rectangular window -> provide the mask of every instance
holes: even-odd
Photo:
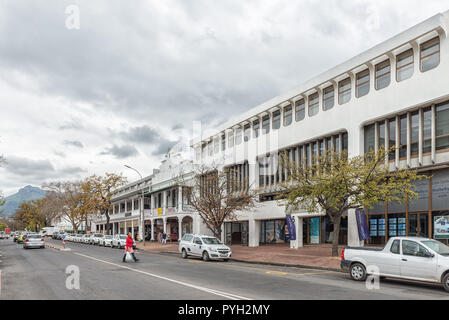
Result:
[[[220,140],[216,139],[214,141],[214,152],[215,154],[219,153],[219,141]]]
[[[202,146],[201,151],[201,157],[204,158],[205,158],[207,150],[207,148],[206,150],[207,145],[205,142]]]
[[[303,99],[300,100],[295,102],[295,120],[298,122],[304,120],[305,116],[305,100]]]
[[[325,147],[325,140],[320,140],[319,143],[319,155],[320,157],[324,155]]]
[[[351,79],[349,78],[339,82],[339,104],[341,105],[349,102],[351,98]]]
[[[381,150],[382,148],[385,149],[385,121],[383,121],[378,123],[378,138],[379,136],[378,145],[378,149]]]
[[[441,151],[449,149],[449,102],[437,105],[435,110],[436,124],[436,151]]]
[[[292,122],[292,106],[290,105],[284,108],[283,125],[285,126],[289,126]]]
[[[236,141],[235,144],[238,145],[240,145],[242,142],[242,137],[243,133],[241,128],[238,128],[236,131],[236,139],[235,137]]]
[[[263,116],[262,123],[262,134],[268,134],[270,131],[270,118],[269,116],[265,116],[264,118]]]
[[[364,132],[364,150],[365,154],[371,152],[375,150],[375,126],[373,123],[372,125],[366,126],[365,125]]]
[[[278,109],[277,111],[273,112],[272,117],[272,124],[273,130],[276,130],[280,128],[281,122],[281,113]]]
[[[318,155],[318,146],[317,142],[313,142],[312,145],[312,155],[311,160],[312,158],[312,163],[316,163]]]
[[[411,138],[410,144],[411,148],[411,156],[414,157],[418,156],[419,152],[419,112],[415,112],[411,114],[410,124]]]
[[[221,140],[221,150],[224,151],[226,150],[226,136],[224,135],[222,135]]]
[[[234,147],[234,132],[232,131],[228,133],[228,148],[230,148]]]
[[[334,146],[335,152],[341,152],[340,143],[340,139],[339,135],[338,135],[334,137]]]
[[[431,108],[428,108],[423,110],[423,155],[426,155],[431,154],[432,130],[432,113]]]
[[[318,93],[316,93],[309,96],[309,105],[308,110],[309,117],[316,116],[314,115],[318,114],[319,108],[319,97]]]
[[[407,115],[404,115],[399,118],[400,119],[399,124],[399,134],[400,132],[399,139],[400,137],[399,145],[400,143],[399,150],[399,154],[400,160],[405,160],[407,157]]]
[[[246,124],[244,127],[244,141],[247,142],[250,140],[251,136],[251,128],[250,124]]]
[[[343,133],[342,136],[342,149],[343,151],[347,151],[348,149],[348,133]]]
[[[396,65],[397,70],[396,73],[396,79],[398,82],[411,78],[413,74],[414,70],[414,54],[413,49],[409,49],[396,57],[397,62]]]
[[[421,45],[420,56],[421,64],[420,62],[421,68],[421,72],[425,72],[435,68],[439,65],[440,61],[440,41],[439,37],[437,37],[428,41]]]
[[[396,120],[397,119],[393,118],[389,120],[389,148],[396,146]],[[395,150],[394,150],[389,153],[389,161],[395,161],[396,157],[395,156]]]
[[[323,94],[323,110],[326,111],[332,109],[334,106],[334,95],[335,89],[334,91],[334,86],[330,86],[330,87],[324,89]]]
[[[376,90],[380,90],[384,88],[388,87],[391,81],[391,66],[389,58],[388,60],[382,62],[376,65],[375,70],[376,68],[376,72],[375,77]]]
[[[260,122],[261,121],[257,120],[253,122],[253,136],[254,138],[258,138],[260,133]]]
[[[326,149],[327,151],[331,151],[332,150],[333,152],[332,147],[332,138],[327,138],[326,141]]]
[[[368,94],[370,90],[370,74],[369,69],[368,69],[361,72],[356,75],[356,97],[359,98]]]

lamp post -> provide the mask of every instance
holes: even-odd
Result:
[[[139,233],[139,237],[140,241],[143,241],[143,245],[145,246],[144,224],[144,188],[142,188],[141,200],[140,207],[140,214]],[[132,167],[127,165],[125,165],[125,167],[135,171],[136,172],[137,172],[141,179],[142,181],[143,179],[143,178],[139,171]]]

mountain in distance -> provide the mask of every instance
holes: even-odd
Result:
[[[5,216],[12,216],[16,212],[21,202],[39,199],[43,198],[47,192],[39,188],[28,185],[27,187],[21,188],[18,192],[14,194],[4,198],[5,202],[4,206],[0,207],[1,212]]]

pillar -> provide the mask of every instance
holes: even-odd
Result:
[[[151,219],[151,241],[155,241],[154,236],[154,219]]]
[[[248,230],[248,238],[249,236],[248,243],[249,247],[257,247],[259,246],[260,232],[260,221],[254,219],[250,219],[249,221]]]
[[[163,230],[165,234],[167,230],[167,229],[166,226],[167,228],[167,224],[166,221],[167,223],[167,219],[165,216],[163,219]]]
[[[182,186],[179,186],[178,189],[178,212],[182,212],[183,210],[183,199]]]
[[[293,217],[294,221],[296,234],[296,240],[290,242],[290,247],[293,249],[298,249],[303,247],[303,218],[299,218],[298,216],[295,216]]]
[[[183,234],[182,236],[182,223],[183,217],[179,216],[178,219],[178,241],[182,238]]]
[[[348,212],[348,245],[354,247],[362,247],[363,245],[363,241],[360,241],[359,238],[357,221],[355,211],[357,210],[353,209],[349,209]]]
[[[134,240],[134,220],[131,220],[131,233]]]

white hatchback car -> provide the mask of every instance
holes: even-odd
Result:
[[[188,258],[188,256],[195,256],[202,257],[203,261],[214,260],[222,260],[227,261],[231,258],[232,252],[231,248],[221,243],[216,237],[203,235],[199,235],[185,234],[179,243],[179,251],[184,259]]]
[[[120,248],[125,248],[126,244],[127,235],[121,235],[117,234],[115,235],[114,235],[112,240],[111,242],[111,246],[112,248],[116,247],[122,249]],[[137,248],[136,247],[136,243],[134,240],[133,245],[133,249]]]
[[[102,238],[100,238],[99,243],[100,246],[105,246],[105,247],[107,246],[112,247],[112,243],[113,237],[112,235],[106,235]]]

